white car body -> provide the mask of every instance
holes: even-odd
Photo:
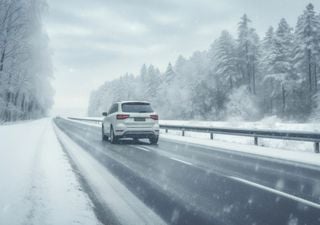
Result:
[[[112,105],[107,113],[103,113],[104,119],[102,125],[102,137],[104,141],[109,138],[112,143],[117,142],[121,138],[132,138],[136,139],[143,138],[148,138],[152,144],[156,144],[158,140],[159,136],[159,127],[158,116],[153,110],[149,102],[141,101],[124,101],[120,102],[117,102]]]

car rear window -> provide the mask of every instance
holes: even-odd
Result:
[[[152,109],[150,104],[148,103],[123,103],[122,106],[122,110],[123,112],[127,112],[144,113],[148,113],[153,112],[153,109]]]

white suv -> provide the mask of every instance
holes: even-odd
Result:
[[[101,113],[104,117],[102,124],[102,140],[108,140],[109,138],[111,143],[116,143],[121,138],[132,138],[136,140],[140,138],[148,138],[151,144],[157,144],[159,136],[159,124],[158,122],[159,118],[152,108],[149,102],[141,101],[121,101],[113,104],[110,108],[108,112]]]

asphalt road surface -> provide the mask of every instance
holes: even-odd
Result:
[[[110,193],[106,188],[98,187],[99,179],[94,180],[90,173],[104,170],[111,174],[126,190],[118,188],[121,196],[134,196],[126,198],[127,204],[133,204],[130,199],[136,199],[140,202],[131,207],[135,214],[142,217],[145,224],[167,224],[200,225],[212,224],[239,225],[296,225],[300,224],[311,225],[320,225],[320,167],[313,166],[227,150],[169,140],[160,137],[158,145],[151,145],[146,141],[135,142],[130,140],[123,140],[115,145],[102,141],[100,128],[56,117],[54,121],[60,131],[67,136],[97,162],[89,169],[82,165],[76,150],[70,151],[71,147],[61,142],[79,176],[85,190],[93,201],[98,218],[105,224],[131,224],[120,216],[126,216],[129,212],[121,212],[121,207],[109,201]],[[104,181],[107,182],[109,178],[105,177]],[[121,194],[126,191],[130,194]]]

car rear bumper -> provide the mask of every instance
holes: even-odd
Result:
[[[143,131],[145,132],[139,131],[128,131],[124,132],[120,137],[123,138],[153,138],[159,135],[159,133],[150,131]]]
[[[123,129],[118,127],[118,128],[115,129],[115,135],[120,138],[150,138],[154,137],[159,136],[159,129],[157,128],[131,128]]]

